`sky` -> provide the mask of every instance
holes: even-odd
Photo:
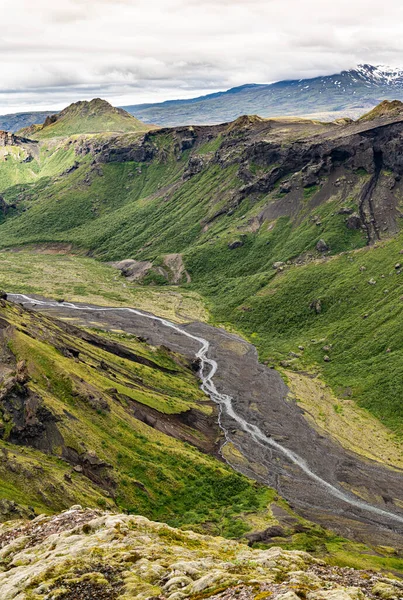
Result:
[[[302,78],[335,73],[360,63],[403,65],[403,42],[402,29],[403,7],[401,0],[388,0],[387,11],[379,0],[51,0],[0,0],[0,114],[30,110],[60,109],[74,101],[102,97],[117,106],[192,97],[248,83],[266,83],[287,78]]]

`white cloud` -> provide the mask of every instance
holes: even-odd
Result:
[[[75,100],[102,96],[119,105],[162,100],[167,98],[188,97],[249,82],[261,83],[285,78],[317,76],[353,66],[359,62],[402,64],[403,39],[401,35],[403,4],[397,0],[389,0],[387,12],[378,0],[339,0],[333,3],[322,0],[176,0],[60,0],[0,0],[1,22],[0,113],[23,109],[61,107]]]

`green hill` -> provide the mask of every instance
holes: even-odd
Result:
[[[19,134],[38,139],[47,139],[55,137],[66,137],[78,134],[94,134],[106,132],[120,133],[144,131],[151,129],[122,109],[115,108],[106,101],[98,98],[90,101],[82,101],[72,104],[59,113],[48,116],[42,126],[33,125],[25,129],[20,130]]]

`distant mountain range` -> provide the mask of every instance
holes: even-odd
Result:
[[[124,107],[129,112],[144,122],[170,126],[176,126],[182,124],[213,124],[230,121],[243,114],[256,114],[262,117],[289,116],[312,116],[325,120],[331,120],[340,116],[359,117],[385,99],[403,99],[403,70],[384,66],[360,65],[355,69],[343,71],[334,75],[318,77],[311,79],[287,80],[265,85],[249,84],[226,91],[188,100],[170,101],[158,104],[144,104]]]
[[[129,113],[146,123],[151,123],[163,126],[174,126],[192,124],[214,124],[231,121],[244,114],[256,114],[262,117],[291,116],[307,116],[325,120],[332,120],[342,116],[356,118],[374,107],[384,99],[394,99],[403,100],[403,69],[365,64],[333,75],[299,80],[285,80],[270,84],[248,84],[225,91],[185,100],[172,100],[161,103],[133,105],[122,107]],[[0,116],[0,129],[14,132],[35,123],[41,123],[56,112],[31,112]]]

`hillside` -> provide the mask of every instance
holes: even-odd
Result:
[[[402,117],[393,103],[389,114],[364,122],[323,124],[311,121],[242,118],[230,125],[155,131],[135,138],[127,135],[87,140],[77,140],[67,146],[71,167],[66,169],[64,145],[52,154],[52,168],[63,165],[62,175],[41,177],[34,183],[7,186],[3,179],[4,211],[0,228],[2,248],[29,243],[69,243],[105,261],[140,260],[142,283],[183,283],[206,297],[215,320],[233,324],[255,341],[264,360],[298,369],[312,367],[329,382],[341,408],[345,397],[367,408],[396,432],[402,432],[403,420],[401,409],[401,339],[394,320],[400,309],[400,240],[402,168],[395,151],[403,132]],[[176,279],[166,256],[181,255],[184,265],[183,278]],[[378,338],[371,336],[375,325]]]
[[[61,137],[66,137],[77,134],[94,134],[106,132],[121,133],[130,132],[145,131],[149,128],[122,109],[115,108],[104,100],[98,98],[90,101],[82,101],[72,104],[59,113],[48,116],[41,126],[33,125],[30,127],[20,130],[19,134],[35,139],[45,139]]]
[[[2,454],[0,478],[0,520],[58,511],[80,501],[84,506],[118,508],[177,525],[185,525],[234,538],[253,529],[253,515],[259,515],[256,522],[261,526],[273,523],[270,506],[275,494],[234,472],[218,459],[220,431],[216,422],[216,410],[199,388],[194,366],[189,360],[162,347],[151,346],[135,336],[89,330],[34,313],[0,300],[0,450]]]
[[[4,161],[0,166],[1,195],[0,246],[0,287],[8,290],[111,305],[129,304],[183,321],[207,319],[243,334],[258,348],[261,361],[281,372],[290,389],[289,400],[324,440],[329,434],[345,449],[369,464],[374,461],[392,469],[397,483],[401,466],[403,333],[398,325],[403,293],[401,279],[402,166],[398,152],[403,136],[403,104],[385,103],[357,123],[347,119],[327,124],[303,119],[263,119],[254,115],[212,127],[183,127],[131,133],[107,133],[38,140],[6,136]],[[90,342],[72,322],[60,324],[28,312],[33,322],[19,352],[35,357],[31,378],[50,409],[56,409],[58,431],[76,451],[80,440],[92,440],[90,450],[111,467],[116,492],[92,480],[90,493],[79,487],[63,498],[52,496],[53,472],[61,482],[65,472],[49,465],[46,489],[21,490],[19,483],[6,480],[7,498],[19,497],[22,505],[44,510],[43,492],[52,511],[76,502],[94,507],[93,499],[156,519],[235,537],[274,522],[267,506],[277,502],[274,491],[257,486],[218,461],[214,443],[219,439],[215,409],[200,393],[196,376],[179,355],[168,353],[167,361],[181,364],[180,373],[161,375],[154,345],[123,335],[121,326],[102,334],[99,320],[92,321]],[[344,543],[310,525],[303,535],[288,529],[282,545],[341,554],[345,564],[357,564],[356,547],[343,556]],[[149,379],[134,373],[132,364],[121,382],[122,366],[105,353],[104,338],[156,363]],[[399,511],[398,492],[377,496],[365,483],[356,491],[354,477],[338,463],[337,482],[362,499]],[[106,398],[111,412],[89,418],[74,398],[78,377],[96,387],[91,396]],[[261,482],[260,462],[247,469],[238,450],[227,457],[236,468]],[[144,435],[149,441],[147,452],[162,470],[150,477],[142,471]],[[208,412],[210,437],[192,421],[180,422],[180,416],[189,409],[203,420]],[[4,319],[24,332],[28,318],[7,305]],[[130,420],[129,430],[123,425],[134,400],[149,407]],[[36,358],[37,330],[52,365]],[[150,409],[157,410],[161,430],[146,425]],[[324,513],[315,521],[339,531],[338,523]],[[64,445],[58,442],[49,455],[66,460]],[[400,548],[393,542],[395,568],[400,569]],[[112,443],[105,445],[105,431],[118,431]],[[59,389],[60,369],[72,381]],[[222,496],[216,475],[231,488]],[[275,430],[272,437],[287,445],[287,437]],[[175,417],[175,436],[156,438],[171,429]],[[379,540],[374,551],[385,560]],[[236,437],[236,448],[243,448],[244,437]],[[72,357],[57,354],[66,346]],[[106,374],[99,371],[101,361],[108,365]],[[356,539],[367,539],[362,527]],[[199,300],[210,312],[196,308]]]
[[[403,70],[389,67],[365,64],[353,69],[347,70],[328,76],[321,76],[310,79],[288,80],[267,84],[250,84],[196,98],[183,100],[175,100],[154,104],[135,105],[123,107],[129,112],[146,123],[156,123],[167,126],[176,126],[188,124],[215,124],[236,119],[243,114],[256,114],[262,117],[291,116],[310,116],[327,121],[340,117],[348,117],[357,118],[385,99],[394,99],[403,100]]]

